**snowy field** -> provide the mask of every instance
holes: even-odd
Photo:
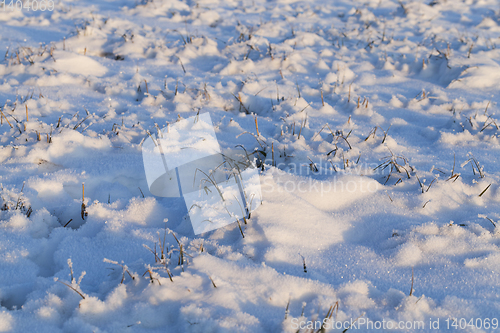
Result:
[[[485,332],[500,330],[500,120],[498,116],[500,97],[500,2],[492,0],[367,0],[363,1],[225,0],[101,0],[22,1],[0,1],[0,332],[436,332],[440,331]],[[141,151],[144,139],[178,120],[209,112],[221,148],[245,150],[259,165],[263,204],[245,221],[235,224],[195,236],[183,198],[156,197],[148,189]]]

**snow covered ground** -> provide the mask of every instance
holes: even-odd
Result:
[[[197,332],[446,331],[487,332],[500,329],[500,152],[498,111],[500,99],[500,2],[492,0],[370,0],[360,1],[166,0],[46,1],[54,10],[33,10],[36,1],[25,1],[21,11],[7,0],[0,4],[0,67],[0,207],[0,332]],[[195,237],[183,198],[158,198],[149,193],[140,147],[149,134],[196,113],[210,112],[221,148],[246,150],[261,166],[262,204],[242,226],[243,238],[237,223]]]

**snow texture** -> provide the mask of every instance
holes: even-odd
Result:
[[[498,327],[500,312],[500,120],[497,115],[500,101],[500,16],[498,0],[366,0],[362,1],[240,0],[117,0],[59,0],[51,10],[34,10],[34,1],[24,1],[20,10],[5,0],[0,7],[0,95],[0,332],[293,332],[454,331],[489,332]],[[191,222],[224,209],[207,194],[221,190],[229,201],[241,191],[232,182],[216,188],[205,180],[207,198],[197,197],[202,174],[181,179],[185,197],[181,199],[174,167],[187,175],[200,166],[210,170],[217,160],[209,157],[217,151],[238,153],[258,167],[243,175],[242,183],[259,181],[260,189],[248,185],[249,217],[217,229],[193,229]],[[210,139],[178,160],[181,144],[196,144],[193,136],[178,133],[202,125],[186,119],[210,114],[205,130]],[[164,164],[154,140],[167,136],[174,137],[160,143],[170,156]],[[324,318],[354,325],[317,327]],[[242,207],[234,204],[229,211],[232,217],[242,216]],[[369,322],[387,325],[379,329],[367,327]]]

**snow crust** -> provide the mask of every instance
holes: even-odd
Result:
[[[469,320],[464,332],[489,332],[500,319],[500,154],[498,109],[500,80],[499,23],[498,1],[394,0],[340,1],[257,0],[139,1],[60,0],[52,11],[14,10],[0,6],[0,78],[0,332],[322,332],[320,327],[306,327],[326,319],[359,324],[322,331],[377,331],[358,325],[369,320],[393,325],[384,331],[418,331],[398,324],[424,322],[423,332],[456,330],[451,324]],[[251,217],[218,229],[193,229],[188,209],[196,203],[200,219],[222,208],[193,196],[187,205],[176,187],[164,186],[176,175],[168,172],[151,137],[172,136],[168,142],[195,144],[193,135],[178,135],[177,127],[189,131],[205,123],[186,122],[187,118],[208,113],[213,123],[205,126],[207,139],[190,154],[179,154],[181,145],[167,147],[167,169],[185,166],[187,162],[219,152],[237,151],[259,167],[245,179],[260,182],[260,194],[253,197]],[[221,186],[229,197],[240,189]],[[242,209],[235,204],[231,211],[236,217]]]

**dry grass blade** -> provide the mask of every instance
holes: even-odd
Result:
[[[311,139],[313,141],[315,137],[321,133],[325,128],[325,127],[328,128],[332,136],[335,137],[335,135],[331,128],[330,127],[328,123],[326,123],[320,130],[319,132],[314,135]]]
[[[61,283],[62,284],[66,286],[77,293],[81,298],[82,296],[82,299],[85,299],[85,296],[79,291],[70,285],[64,282],[59,280],[60,279],[56,279],[56,281]]]
[[[211,281],[214,288],[218,288],[217,287],[214,281],[210,275],[209,278]]]
[[[298,134],[298,139],[300,139],[301,135],[302,129],[305,125],[306,123],[307,115],[306,113],[306,117],[305,117],[303,122],[301,122],[301,126]]]
[[[0,119],[5,119],[11,128],[13,128],[12,124],[11,124],[7,118],[3,113],[1,109],[0,108],[0,113],[1,117]]]
[[[162,241],[160,237],[160,233],[158,231],[158,237],[161,254],[161,258],[162,260],[165,259],[165,254],[166,236],[167,232],[166,225],[165,225],[163,241]],[[168,248],[167,246],[166,252],[168,252]]]
[[[415,175],[418,181],[422,191],[423,194],[424,192],[424,187],[422,183],[417,175]]]
[[[496,227],[496,223],[490,218],[484,215],[481,214],[478,216],[486,219],[491,222],[494,227]]]
[[[291,298],[289,296],[289,299],[287,303],[285,311],[285,315],[284,319],[286,320],[288,316],[289,312],[289,307]]]
[[[151,139],[157,148],[158,145],[156,141],[152,136],[149,130],[146,130],[146,132]]]
[[[82,183],[82,197],[81,214],[82,220],[86,219],[85,218],[88,214],[86,211],[85,198],[85,194],[84,183]]]
[[[376,125],[370,132],[367,137],[366,137],[364,141],[367,141],[370,137],[371,135],[374,139],[375,138],[376,132],[378,127]]]
[[[390,166],[391,167],[390,172],[391,174],[395,169],[398,173],[402,173],[401,169],[402,171],[403,169],[406,174],[408,179],[411,179],[410,174],[406,168],[406,166],[409,166],[408,160],[405,157],[397,155],[394,155],[392,151],[388,148],[389,151],[391,155],[382,158],[383,162],[373,169],[374,171],[378,169],[384,170],[388,167]],[[405,166],[402,165],[398,163],[398,159],[402,160],[404,162]]]
[[[310,165],[310,169],[314,172],[318,172],[319,170],[315,163],[312,161],[310,157],[308,157],[308,158],[310,162],[309,167]]]
[[[435,177],[431,182],[428,187],[426,191],[427,192],[428,192],[431,186],[437,179],[437,177]]]
[[[381,143],[383,144],[385,141],[387,137],[388,132],[391,126],[389,126],[387,130],[388,131],[384,131],[381,127],[381,129],[384,133],[384,135],[383,139]]]
[[[412,296],[413,294],[414,278],[414,269],[412,266],[412,271],[411,286],[409,294],[409,296]]]
[[[158,256],[156,252],[156,248],[154,252],[151,248],[150,249],[147,245],[143,244],[143,247],[150,251],[154,256],[155,258],[155,262],[160,262],[161,260]],[[156,247],[156,242],[155,244],[155,249]]]
[[[472,159],[475,164],[478,171],[480,175],[480,178],[484,178],[485,176],[481,167],[480,166],[478,161],[473,156]]]
[[[169,234],[171,233],[178,244],[179,246],[179,256],[178,265],[180,265],[182,270],[183,272],[184,270],[184,261],[185,263],[184,255],[187,255],[191,257],[188,253],[185,252],[183,245],[178,239],[173,231],[169,230]]]
[[[304,107],[304,108],[299,111],[299,113],[303,112],[305,110],[309,107],[311,107],[309,106],[313,103],[309,103],[309,104]]]
[[[115,261],[104,258],[103,260],[104,262],[114,264],[120,266],[122,269],[122,278],[120,284],[124,284],[123,283],[125,279],[125,273],[127,273],[133,281],[135,278],[129,271],[127,266],[119,263]]]
[[[86,120],[91,116],[89,115],[88,114],[85,118],[76,125],[74,126],[73,130],[75,130]]]
[[[150,282],[153,284],[155,280],[157,281],[160,286],[161,286],[161,283],[158,278],[153,277],[153,273],[151,269],[149,267],[143,275],[142,274],[143,278],[148,272],[149,274]]]
[[[69,225],[69,223],[73,221],[73,219],[71,219],[63,226],[65,227]]]
[[[178,265],[181,265],[182,267],[183,272],[184,270],[183,266],[184,264],[184,256],[183,245],[181,244],[179,244],[179,250],[180,254],[179,256]]]
[[[257,115],[255,115],[255,124],[257,136],[258,138],[260,135],[258,126],[258,122]]]
[[[166,271],[168,275],[171,282],[175,282],[173,280],[173,277],[169,269],[167,267],[165,262],[165,265]]]
[[[186,70],[181,59],[179,59],[181,58],[177,56],[177,57],[179,60],[181,66],[184,72],[185,74],[186,72]]]
[[[250,114],[249,110],[247,109],[243,103],[240,93],[239,92],[237,97],[235,94],[231,93],[236,100],[240,103],[240,112],[243,107],[243,111],[244,110],[246,114]]]
[[[337,301],[334,305],[330,306],[330,307],[322,322],[321,328],[315,333],[325,333],[326,331],[326,323],[330,322],[333,316],[334,310],[335,312],[337,317],[339,306],[339,301]]]
[[[480,197],[489,189],[492,184],[491,183],[479,194],[479,198]]]
[[[303,269],[304,273],[307,273],[307,268],[304,256],[302,256],[299,252],[299,255],[302,259],[303,265]]]
[[[245,238],[243,231],[241,227],[241,225],[238,219],[236,221],[238,225],[240,232],[242,236],[242,238]]]
[[[452,176],[456,173],[454,173],[455,165],[455,153],[454,156],[454,160],[452,170],[451,172]]]
[[[460,166],[464,167],[466,164],[470,163],[472,168],[473,174],[476,175],[476,169],[478,174],[479,172],[480,178],[484,178],[485,176],[483,169],[480,165],[476,158],[472,155],[471,154],[471,158],[470,158]]]
[[[242,135],[245,134],[249,134],[253,136],[256,139],[257,143],[262,147],[260,148],[264,148],[263,144],[265,144],[267,146],[266,142],[260,139],[254,134],[246,131],[244,132],[243,132],[237,136],[235,137],[238,138]]]
[[[488,118],[483,125],[482,130],[481,128],[480,132],[483,132],[486,128],[494,123],[497,129],[498,129],[498,126],[497,126],[495,121],[492,119]],[[490,120],[490,122],[487,121]]]
[[[273,142],[271,147],[272,157],[272,166],[276,166],[275,160],[274,147],[274,142]]]
[[[217,190],[222,201],[225,201],[224,197],[215,179],[211,178],[214,177],[213,172],[215,172],[217,168],[218,168],[224,163],[221,163],[218,167],[209,174],[206,173],[202,170],[198,168],[195,171],[195,173],[193,181],[193,187],[194,187],[196,179],[196,175],[198,171],[199,171],[207,177],[201,180],[200,181],[200,189],[203,187],[201,186],[207,183],[205,182],[208,182],[217,189]]]
[[[17,210],[21,201],[21,197],[25,184],[25,183],[24,181],[19,195],[15,209],[16,210]]]
[[[350,150],[351,148],[352,150],[352,147],[348,141],[347,139],[350,135],[352,132],[352,128],[347,135],[348,136],[344,136],[342,131],[340,134],[340,137],[346,142]]]

